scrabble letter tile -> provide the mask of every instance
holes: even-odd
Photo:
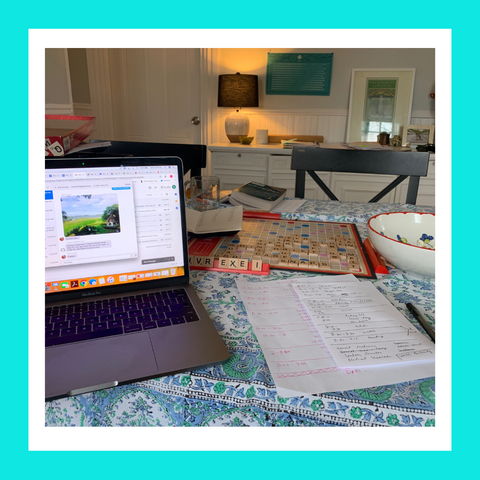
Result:
[[[261,260],[252,260],[252,270],[255,271],[262,271],[262,265],[263,265]]]

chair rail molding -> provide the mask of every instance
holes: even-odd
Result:
[[[84,103],[74,102],[73,107],[73,109],[74,115],[85,116],[94,116],[93,114],[92,107],[91,103]]]
[[[74,111],[74,107],[73,104],[45,104],[45,114],[48,115],[73,115]]]

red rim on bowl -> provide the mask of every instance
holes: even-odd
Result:
[[[387,239],[401,244],[406,245],[411,247],[429,251],[435,251],[434,249],[432,250],[426,249],[423,247],[402,242],[389,237],[379,232],[372,227],[370,223],[372,220],[380,216],[389,215],[399,214],[403,214],[430,215],[435,216],[435,213],[423,212],[390,212],[378,214],[370,218],[367,223],[368,228],[377,234]]]

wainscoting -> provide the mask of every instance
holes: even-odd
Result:
[[[340,143],[345,141],[348,116],[348,110],[331,110],[287,112],[270,111],[261,109],[255,110],[246,109],[242,112],[248,115],[250,122],[250,136],[255,136],[256,129],[268,129],[270,135],[286,135],[290,136],[301,135],[324,135],[324,143]],[[217,142],[229,142],[225,134],[224,122],[231,109],[217,109],[216,131]],[[414,111],[411,118],[411,124],[434,124],[435,112],[421,111]]]

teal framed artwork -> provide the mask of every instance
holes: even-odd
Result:
[[[333,53],[268,53],[266,87],[266,95],[308,95],[329,96],[331,83],[333,59]]]

